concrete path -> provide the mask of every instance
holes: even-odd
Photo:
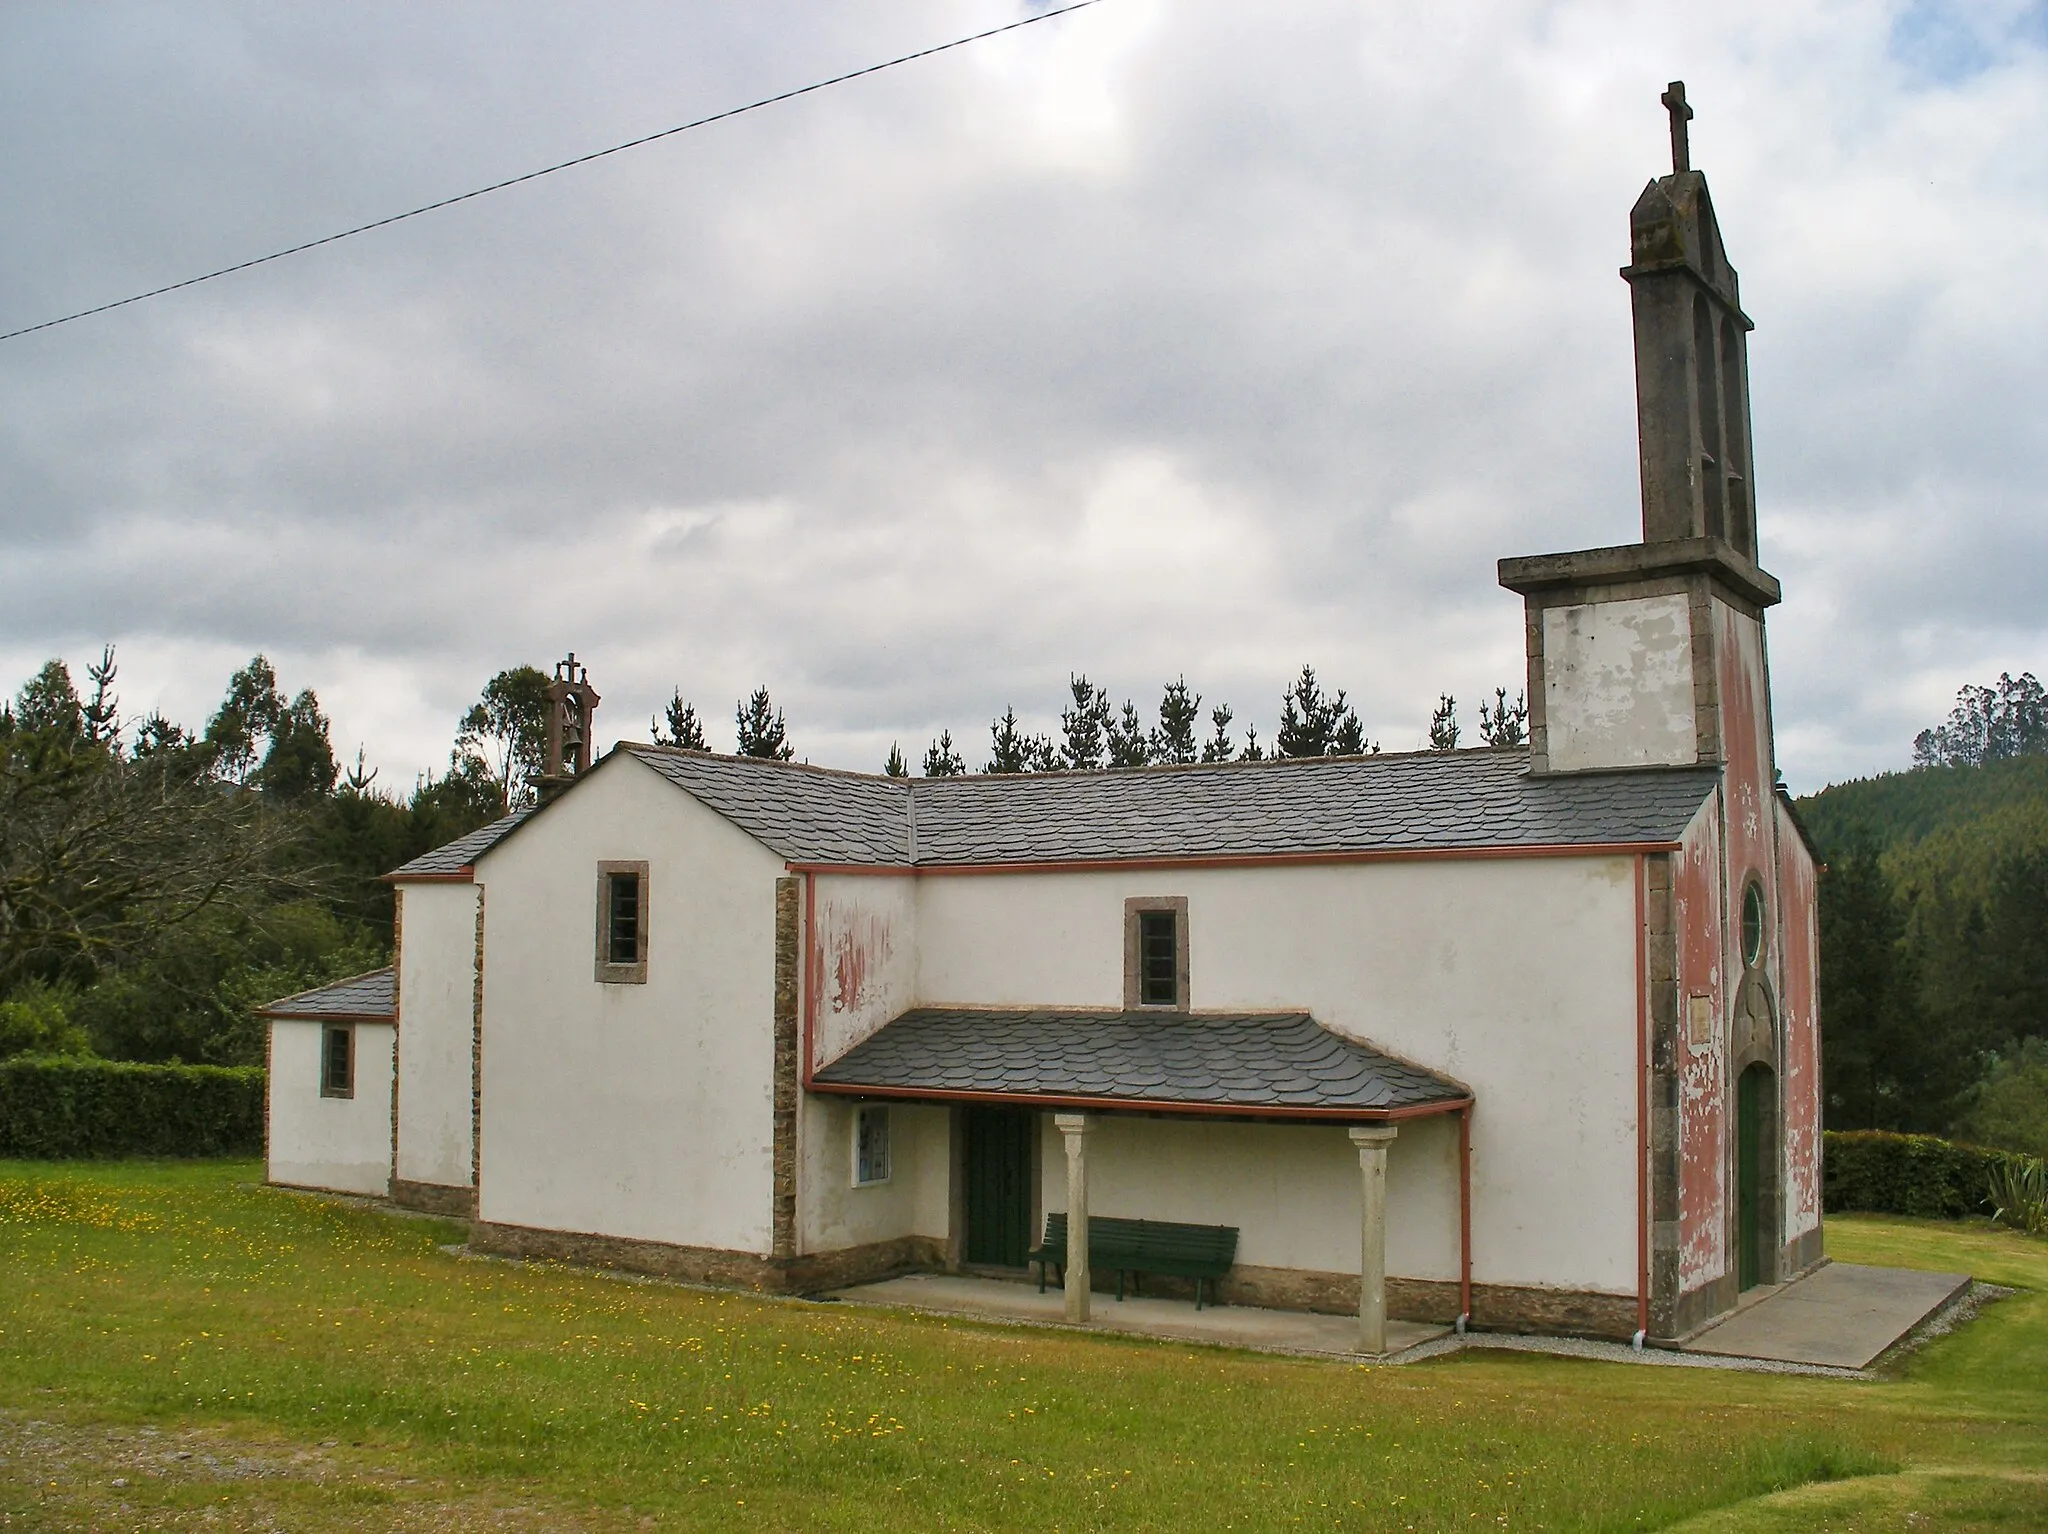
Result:
[[[1197,1311],[1191,1301],[1133,1296],[1122,1301],[1101,1293],[1093,1295],[1088,1329],[1223,1346],[1314,1355],[1357,1357],[1357,1317],[1211,1305]],[[1051,1288],[1041,1295],[1033,1284],[955,1275],[920,1273],[837,1291],[835,1298],[847,1301],[1054,1326],[1065,1326],[1063,1293]],[[1388,1358],[1448,1333],[1449,1327],[1389,1320],[1387,1330]]]
[[[1857,1369],[1864,1368],[1930,1316],[1969,1290],[1969,1275],[1864,1266],[1836,1262],[1748,1304],[1683,1345],[1690,1352]]]

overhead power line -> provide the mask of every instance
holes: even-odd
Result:
[[[389,226],[694,130],[1055,18],[1098,4],[1102,0],[1074,0],[1040,13],[740,105],[363,224],[143,292],[0,334],[3,342],[175,292]]]

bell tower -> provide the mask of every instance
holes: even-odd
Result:
[[[1704,537],[1721,538],[1752,563],[1758,558],[1750,470],[1746,339],[1753,325],[1740,308],[1738,276],[1727,259],[1704,176],[1690,168],[1688,124],[1693,115],[1681,82],[1672,82],[1662,99],[1670,115],[1673,171],[1647,184],[1630,213],[1632,263],[1620,273],[1631,285],[1634,320],[1644,542],[1653,543]]]
[[[1540,774],[1740,763],[1768,789],[1774,772],[1763,636],[1764,610],[1781,600],[1778,582],[1759,567],[1751,460],[1746,337],[1750,330],[1704,176],[1691,168],[1688,126],[1693,116],[1682,82],[1672,82],[1661,99],[1669,114],[1673,170],[1649,182],[1630,211],[1630,263],[1620,271],[1631,290],[1637,391],[1642,543],[1501,560],[1500,583],[1525,597],[1531,771]]]
[[[540,800],[549,800],[589,768],[592,760],[592,719],[601,699],[589,682],[587,670],[570,651],[565,660],[556,664],[553,680],[546,687],[547,717],[544,769],[537,783]]]

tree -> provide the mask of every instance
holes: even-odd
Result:
[[[118,712],[118,700],[112,690],[117,671],[114,645],[104,645],[101,661],[96,665],[88,664],[87,673],[94,686],[93,698],[81,706],[81,722],[84,733],[91,739],[104,745],[113,746],[118,743],[121,727]]]
[[[1234,718],[1233,711],[1226,705],[1220,705],[1212,710],[1211,717],[1214,733],[1202,746],[1201,760],[1205,763],[1224,763],[1233,760],[1236,752],[1228,729]]]
[[[231,675],[223,702],[209,721],[202,742],[212,758],[212,772],[224,781],[239,784],[248,782],[259,763],[261,747],[275,732],[286,707],[278,691],[276,674],[270,662],[260,653]]]
[[[1921,976],[1915,949],[1908,940],[1907,913],[1874,847],[1865,842],[1829,860],[1819,886],[1820,989],[1824,1108],[1826,1127],[1925,1132],[1946,1131],[1978,1073],[1978,1053],[1929,1015],[1921,1000]]]
[[[1151,734],[1151,754],[1154,761],[1171,764],[1188,764],[1198,760],[1196,730],[1202,700],[1200,694],[1191,694],[1183,676],[1165,686],[1159,706],[1159,726]]]
[[[786,761],[794,759],[794,747],[789,743],[782,711],[772,705],[768,690],[758,686],[745,704],[736,704],[735,715],[738,739],[738,754],[749,757]]]
[[[1920,733],[1914,741],[1914,767],[1973,766],[2018,756],[2048,754],[2048,690],[2029,672],[2016,679],[2002,673],[1995,688],[1967,685],[1962,688],[1946,724]]]
[[[1251,726],[1247,729],[1245,745],[1238,754],[1237,759],[1242,762],[1259,762],[1267,759],[1267,754],[1259,745],[1256,726]]]
[[[1275,756],[1293,758],[1348,756],[1376,753],[1379,748],[1364,738],[1362,727],[1343,690],[1326,696],[1311,667],[1305,664],[1299,677],[1283,695],[1283,710],[1276,738]]]
[[[339,771],[331,744],[329,719],[321,712],[315,693],[303,689],[290,703],[277,711],[264,757],[250,781],[268,797],[281,802],[301,802],[324,798],[334,791]]]
[[[533,802],[535,782],[545,768],[546,754],[549,676],[537,668],[523,665],[503,670],[487,682],[477,702],[463,715],[450,765],[453,773],[494,785],[501,813]]]
[[[1491,709],[1483,698],[1481,704],[1481,734],[1487,746],[1494,749],[1513,749],[1526,746],[1528,710],[1525,693],[1519,693],[1513,705],[1508,705],[1504,688],[1497,688],[1495,702]]]
[[[1428,736],[1429,749],[1437,751],[1454,751],[1457,747],[1461,731],[1456,718],[1456,702],[1452,695],[1443,693],[1431,718]]]
[[[909,776],[908,765],[900,750],[900,746],[893,742],[884,769],[885,776],[896,778],[905,778]]]
[[[991,723],[991,758],[979,771],[994,774],[1055,771],[1062,767],[1059,754],[1048,737],[1020,730],[1013,708],[1007,706],[1004,715]]]
[[[261,900],[286,884],[281,855],[296,823],[263,810],[258,795],[224,792],[210,771],[211,751],[163,749],[124,758],[115,739],[93,739],[85,733],[83,712],[67,705],[68,675],[59,664],[45,668],[24,690],[0,728],[0,996],[31,979],[90,981],[103,967],[127,961],[206,912]]]
[[[701,722],[693,706],[682,699],[679,689],[675,689],[665,709],[666,733],[660,722],[650,721],[653,741],[657,745],[696,751],[708,751]]]
[[[1144,767],[1152,760],[1151,743],[1146,728],[1133,703],[1127,699],[1120,717],[1109,725],[1106,736],[1109,766],[1117,768]]]
[[[1107,697],[1083,675],[1069,675],[1073,707],[1062,711],[1062,741],[1059,754],[1061,766],[1069,770],[1096,770],[1102,766],[1112,719]]]
[[[967,770],[964,761],[955,748],[949,730],[945,730],[940,737],[932,742],[925,753],[922,766],[923,775],[928,778],[963,775]]]

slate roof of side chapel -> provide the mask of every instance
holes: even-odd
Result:
[[[532,813],[529,808],[510,814],[409,861],[384,877],[389,880],[452,878],[459,879],[468,876],[475,859],[512,831]]]
[[[1713,767],[1536,777],[1529,773],[1527,752],[1483,750],[1088,772],[894,779],[777,762],[627,744],[616,750],[630,754],[791,862],[881,868],[1303,855],[1325,853],[1487,850],[1676,842],[1719,778]]]
[[[390,1022],[396,1015],[395,968],[388,966],[276,1000],[259,1009],[257,1015],[280,1020]]]
[[[1262,1113],[1372,1117],[1449,1109],[1471,1101],[1467,1087],[1325,1028],[1307,1013],[1188,1013],[1094,1010],[917,1008],[900,1015],[815,1075],[814,1086],[847,1094],[1029,1099],[1090,1105],[1198,1107]]]

